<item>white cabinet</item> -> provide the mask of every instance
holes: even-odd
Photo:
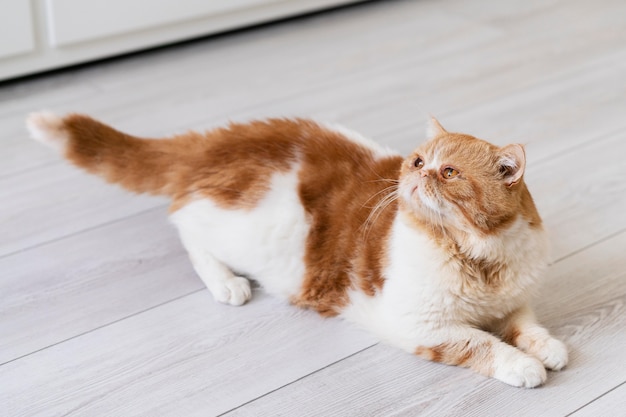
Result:
[[[360,1],[356,0],[0,0],[0,81],[14,77],[175,42],[335,6]]]
[[[35,43],[34,42],[32,15],[30,2],[22,0],[3,0],[0,4],[0,60],[4,58],[33,51]]]
[[[217,1],[195,0],[71,0],[46,0],[50,25],[50,39],[53,45],[58,46],[145,30],[161,26],[190,21],[271,3],[276,3],[276,0],[239,0]]]

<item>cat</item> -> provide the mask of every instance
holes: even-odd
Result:
[[[191,132],[161,140],[141,139],[120,132],[80,113],[61,117],[47,111],[31,114],[26,123],[33,138],[58,150],[72,164],[132,191],[170,196],[170,215],[194,268],[217,301],[240,306],[251,298],[250,278],[259,282],[265,291],[326,316],[340,316],[374,333],[382,340],[428,360],[466,367],[514,386],[537,387],[546,381],[546,368],[559,371],[568,361],[567,348],[538,323],[528,302],[548,262],[548,243],[541,219],[523,179],[526,163],[524,147],[518,144],[499,147],[469,135],[449,132],[435,119],[430,120],[428,138],[407,159],[347,129],[303,119],[272,119],[227,125],[202,134]]]

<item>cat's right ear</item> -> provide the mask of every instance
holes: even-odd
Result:
[[[510,187],[520,182],[525,171],[526,159],[524,147],[519,144],[514,144],[503,147],[500,151],[500,171],[507,186]]]
[[[448,133],[443,127],[440,123],[435,117],[431,116],[427,125],[427,137],[429,140],[443,134]]]

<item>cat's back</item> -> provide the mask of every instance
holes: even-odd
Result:
[[[399,164],[400,157],[374,142],[338,125],[323,124],[307,119],[274,118],[243,123],[232,123],[226,127],[213,130],[204,134],[184,134],[171,145],[183,148],[184,166],[182,188],[174,200],[174,207],[182,206],[190,196],[205,195],[224,207],[230,208],[253,207],[268,191],[272,176],[286,173],[295,169],[301,173],[301,180],[325,189],[347,182],[350,177],[368,175],[378,169],[374,166],[379,159],[392,158]]]

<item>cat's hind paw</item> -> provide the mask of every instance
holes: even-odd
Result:
[[[225,304],[229,304],[235,306],[239,306],[244,304],[251,299],[252,294],[249,280],[243,277],[233,276],[219,283],[219,288],[212,289],[212,293],[217,301]]]
[[[537,358],[521,354],[502,364],[496,368],[493,377],[513,386],[519,387],[532,388],[536,387],[544,383],[547,378],[547,374],[543,364]]]

